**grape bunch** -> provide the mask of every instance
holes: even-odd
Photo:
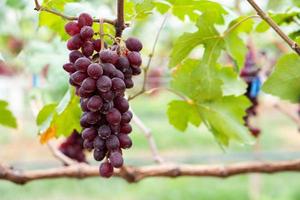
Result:
[[[258,94],[260,90],[260,86],[261,84],[260,79],[258,75],[259,70],[255,64],[254,59],[254,52],[250,50],[247,55],[246,58],[245,66],[244,67],[241,71],[240,76],[244,79],[248,86],[247,88],[246,95],[252,103],[251,107],[250,107],[246,110],[247,114],[244,118],[246,125],[249,129],[251,133],[254,137],[258,137],[261,131],[259,128],[257,128],[250,124],[250,118],[257,115],[257,111],[256,111],[258,104]]]
[[[70,136],[59,146],[59,150],[65,155],[70,158],[78,161],[79,162],[86,162],[86,158],[84,153],[83,144],[83,140],[80,134],[75,129]]]
[[[127,100],[124,96],[125,89],[134,87],[132,77],[141,73],[141,68],[142,60],[139,52],[143,48],[142,44],[138,39],[131,37],[124,41],[120,39],[120,42],[116,42],[109,47],[96,37],[99,34],[95,34],[92,28],[93,20],[89,14],[81,13],[77,22],[73,21],[65,24],[65,30],[71,37],[67,42],[67,48],[71,51],[69,55],[69,63],[66,63],[63,67],[70,75],[69,83],[76,88],[76,93],[80,98],[80,103],[83,114],[80,119],[80,123],[83,128],[82,132],[83,144],[84,148],[93,152],[94,159],[97,161],[103,161],[100,166],[99,170],[101,177],[109,177],[113,175],[114,168],[120,168],[123,164],[122,149],[129,149],[132,145],[132,141],[128,135],[132,130],[130,123],[133,114],[129,111],[129,105]]]

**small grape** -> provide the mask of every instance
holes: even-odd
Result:
[[[117,70],[113,64],[109,63],[104,63],[102,66],[103,70],[103,74],[112,78],[114,75],[116,71]]]
[[[83,98],[88,98],[93,95],[92,94],[92,93],[88,91],[81,87],[78,89],[78,95]]]
[[[108,139],[107,137],[106,144],[106,146],[108,150],[114,150],[119,148],[120,144],[118,137],[114,135],[110,135]]]
[[[77,34],[73,36],[70,40],[72,44],[72,45],[75,49],[79,49],[83,44],[83,41],[81,37],[80,38],[80,34]]]
[[[121,93],[125,91],[126,86],[123,80],[119,78],[114,78],[110,81],[112,81],[112,87],[113,91],[120,93],[121,91]]]
[[[81,98],[80,101],[81,110],[85,112],[86,112],[90,111],[87,106],[88,98]]]
[[[124,81],[127,89],[128,88],[132,88],[134,85],[133,81],[131,80],[133,79],[125,79]]]
[[[104,100],[108,102],[113,100],[114,98],[114,93],[110,90],[106,92],[101,92],[100,95],[102,98]]]
[[[117,61],[116,66],[118,69],[122,71],[123,68],[127,68],[131,66],[130,65],[129,61],[126,56],[120,56]]]
[[[115,51],[107,50],[102,50],[99,54],[100,58],[103,63],[107,63],[116,64],[117,61],[119,56],[118,55]]]
[[[93,156],[96,161],[102,161],[104,158],[106,154],[106,152],[102,150],[98,149],[94,149]]]
[[[137,75],[141,74],[141,69],[139,68],[132,68],[132,73],[133,75]]]
[[[111,163],[107,162],[104,162],[100,165],[99,172],[102,177],[108,178],[112,176],[113,174],[113,165],[112,167]]]
[[[114,106],[122,113],[126,112],[126,110],[127,112],[129,108],[129,104],[127,100],[128,99],[126,99],[123,97],[116,97],[114,100]]]
[[[76,22],[68,22],[65,26],[65,31],[71,36],[73,36],[79,33],[80,32],[80,28]]]
[[[99,113],[95,112],[86,112],[85,114],[87,123],[91,124],[91,125],[95,124],[99,121],[101,117]]]
[[[78,85],[82,85],[80,84],[87,78],[87,74],[79,71],[75,71],[77,72],[72,73],[70,77],[72,81]]]
[[[96,80],[93,79],[89,77],[87,78],[83,81],[81,85],[82,89],[83,89],[87,92],[90,93],[94,92],[97,88],[96,84]]]
[[[93,141],[88,140],[84,140],[83,145],[84,148],[90,151],[91,150],[93,149]]]
[[[80,51],[76,50],[71,52],[70,52],[69,56],[69,60],[71,63],[75,63],[78,58],[83,57],[83,55]]]
[[[113,106],[113,102],[105,102],[102,107],[101,111],[103,114],[107,114],[109,111],[110,110],[112,109],[114,105]]]
[[[117,125],[110,125],[111,130],[113,134],[118,134],[120,130],[120,125],[119,124]]]
[[[97,95],[92,96],[90,99],[89,99],[87,103],[87,107],[90,111],[95,112],[101,110],[102,106],[103,106],[103,102],[101,97]]]
[[[122,154],[121,153],[117,151],[114,151],[110,153],[109,159],[110,161],[112,166],[116,168],[118,168],[122,167],[124,161],[123,160]]]
[[[67,43],[67,49],[71,51],[73,50],[77,50],[81,47],[76,46],[73,42],[72,38],[68,40]]]
[[[138,52],[142,50],[143,46],[141,42],[136,38],[131,37],[129,38],[125,41],[125,42],[127,49],[131,51],[135,51]]]
[[[88,67],[91,63],[91,62],[88,58],[84,57],[80,57],[82,58],[78,58],[75,63],[74,65],[76,69],[77,70],[82,72],[86,72]]]
[[[80,35],[82,39],[87,40],[92,38],[94,34],[93,28],[89,26],[83,26],[80,31]]]
[[[94,128],[87,128],[83,130],[82,133],[82,138],[85,139],[90,140],[94,140],[98,134],[97,135],[97,130]]]
[[[79,27],[90,26],[92,26],[93,22],[93,18],[88,14],[87,13],[83,13],[79,15],[78,19],[78,23]]]
[[[98,90],[102,92],[106,92],[110,90],[112,86],[112,82],[110,78],[106,76],[101,76],[97,81],[96,85],[97,85]]]
[[[93,40],[93,43],[95,51],[99,52],[101,49],[101,40],[99,39],[95,40]]]
[[[121,119],[121,123],[125,124],[123,123],[129,123],[131,120],[133,116],[131,111],[126,111],[128,112],[123,113]]]
[[[97,136],[94,140],[94,148],[97,149],[103,150],[106,149],[106,145],[104,140],[99,136]]]
[[[132,145],[132,141],[128,135],[124,134],[119,134],[118,137],[120,143],[120,147],[124,149],[127,149],[131,147]]]
[[[117,78],[119,78],[123,80],[125,79],[124,74],[119,70],[117,70],[115,71],[113,76]]]
[[[98,134],[102,139],[106,139],[111,135],[111,131],[110,127],[106,125],[101,125],[103,126],[100,126],[98,130]]]
[[[99,64],[95,63],[93,63],[89,65],[87,71],[88,75],[92,78],[94,79],[98,79],[103,73],[103,69],[102,68]]]
[[[67,72],[72,73],[76,72],[76,70],[73,64],[71,63],[67,63],[63,65],[63,69]]]
[[[91,126],[89,125],[91,124],[87,123],[87,118],[84,114],[80,119],[80,123],[81,127],[87,128]]]
[[[128,134],[132,132],[132,128],[130,124],[129,123],[125,123],[121,125],[120,132],[126,134]]]
[[[110,109],[108,113],[106,115],[106,119],[108,123],[112,125],[116,125],[120,123],[121,121],[121,114],[117,109],[113,108],[111,109]]]
[[[131,65],[140,66],[141,66],[142,62],[142,59],[139,53],[134,51],[130,52],[129,52],[127,56],[128,59]]]
[[[74,88],[75,86],[77,91],[77,87],[80,86],[74,82],[71,78],[70,76],[69,81],[70,85],[74,86]]]
[[[83,54],[87,57],[91,56],[92,54],[93,56],[94,48],[93,43],[90,41],[86,41],[82,46],[82,47],[81,49]]]

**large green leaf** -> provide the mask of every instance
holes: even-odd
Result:
[[[12,128],[17,128],[17,121],[15,117],[12,112],[8,109],[8,103],[6,101],[0,100],[0,125],[6,126]]]
[[[299,55],[295,54],[289,54],[282,57],[281,57],[275,67],[275,70],[263,85],[262,90],[267,93],[280,97],[281,99],[288,100],[292,102],[299,103],[300,101],[300,59]]]
[[[82,129],[79,122],[82,112],[79,106],[79,98],[75,94],[74,89],[70,89],[66,94],[59,104],[50,104],[45,106],[40,112],[37,118],[37,124],[39,127],[39,133],[43,135],[49,134],[50,129],[52,135],[57,137],[62,135],[67,136],[75,129],[79,131]],[[51,138],[46,138],[49,139]]]
[[[171,124],[176,128],[181,131],[185,131],[188,125],[189,122],[197,127],[201,124],[201,120],[200,116],[197,110],[197,106],[190,104],[185,101],[181,101],[175,100],[171,102],[170,102],[168,106],[168,110],[167,112],[170,124]]]
[[[237,97],[231,96],[227,96],[212,102],[208,102],[199,104],[199,111],[203,118],[203,122],[205,120],[208,127],[212,132],[217,140],[224,145],[228,145],[230,140],[234,140],[238,141],[242,143],[251,143],[251,138],[248,129],[244,126],[244,122],[243,118],[246,114],[245,110],[251,105],[251,104],[247,97],[243,96]]]

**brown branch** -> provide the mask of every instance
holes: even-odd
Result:
[[[283,32],[275,21],[271,18],[258,6],[254,0],[247,0],[250,5],[255,9],[257,13],[265,22],[269,24],[272,29],[290,46],[299,56],[300,54],[300,47],[296,42],[291,39]]]
[[[119,37],[123,36],[122,35],[123,30],[126,28],[124,16],[124,0],[117,0],[117,19],[115,25],[116,35],[114,36]]]
[[[140,129],[147,139],[151,151],[155,162],[156,162],[160,164],[164,162],[163,158],[159,155],[158,149],[152,134],[151,129],[148,128],[136,114],[132,111],[133,115],[133,120],[132,118],[133,124],[134,122],[139,129]]]
[[[78,20],[78,17],[70,16],[64,14],[56,11],[57,10],[49,9],[44,7],[39,4],[38,0],[34,0],[35,4],[35,8],[33,8],[37,11],[42,11],[54,14],[55,15],[59,16],[67,20],[71,20],[70,21],[74,20]],[[115,26],[116,23],[115,20],[105,19],[103,19],[104,23],[107,23]],[[92,21],[97,22],[101,23],[100,22],[100,19],[95,19]]]
[[[73,160],[70,158],[66,156],[60,151],[59,151],[53,143],[49,141],[47,144],[49,149],[53,156],[63,163],[63,164],[68,166],[69,165],[73,165],[77,163],[75,160]]]
[[[137,182],[143,179],[151,177],[168,177],[172,178],[184,176],[197,177],[215,177],[224,178],[236,175],[252,173],[267,173],[267,174],[283,172],[300,172],[300,160],[294,160],[292,161],[284,161],[262,162],[247,162],[224,165],[189,165],[185,164],[179,165],[173,165],[169,164],[137,167],[126,166],[119,170],[115,170],[114,176],[122,178],[130,182]],[[54,168],[37,170],[21,171],[16,170],[0,164],[0,179],[10,181],[19,184],[24,184],[31,181],[44,179],[67,178],[78,178],[80,179],[99,176],[98,167],[84,164],[71,165],[73,166]]]
[[[128,99],[129,101],[145,93],[146,91],[146,85],[148,78],[148,72],[154,55],[159,38],[161,32],[166,22],[169,15],[170,14],[166,14],[164,18],[156,35],[155,40],[153,45],[152,50],[148,57],[148,61],[146,66],[143,69],[143,73],[144,75],[143,80],[143,84],[141,90],[132,96],[131,95]]]

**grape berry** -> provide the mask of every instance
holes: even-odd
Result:
[[[129,111],[129,105],[127,99],[124,97],[125,89],[133,87],[132,77],[141,73],[140,67],[142,63],[140,52],[143,47],[142,43],[136,38],[129,38],[125,41],[125,45],[116,43],[109,47],[105,44],[102,48],[100,39],[95,38],[95,34],[92,28],[93,20],[89,14],[83,13],[79,17],[77,22],[70,22],[65,25],[65,30],[71,37],[67,43],[67,48],[71,51],[69,55],[69,63],[64,64],[63,69],[70,74],[70,84],[76,88],[76,94],[81,97],[80,104],[83,114],[79,122],[83,128],[82,134],[83,142],[83,147],[88,150],[93,150],[93,156],[96,161],[100,161],[104,160],[100,166],[99,170],[101,177],[109,177],[113,175],[113,169],[122,167],[123,163],[122,149],[129,149],[132,145],[132,141],[128,135],[132,130],[130,123],[133,114]]]

